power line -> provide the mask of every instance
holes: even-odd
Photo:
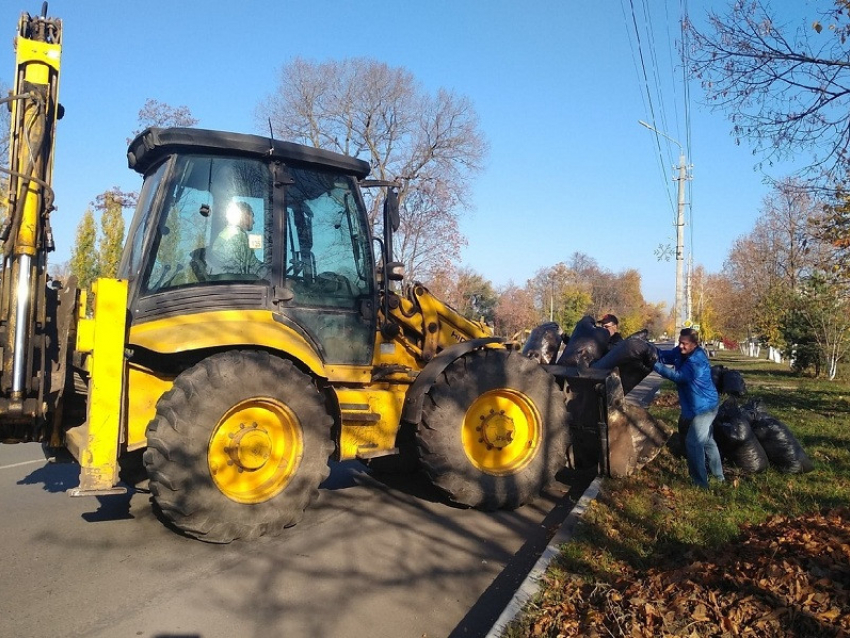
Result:
[[[633,0],[629,0],[630,11],[632,26],[636,39],[641,73],[651,120],[654,126],[657,121],[654,107],[652,99],[652,93],[646,68],[639,28]],[[667,179],[665,174],[663,154],[660,141],[660,136],[656,133],[655,138],[656,144],[662,176],[666,185]],[[669,187],[665,187],[671,210],[675,212],[675,208]],[[628,23],[628,19],[625,15],[625,9],[623,9],[624,13],[624,17]]]
[[[688,34],[689,15],[688,10],[688,0],[680,0],[680,11],[681,55],[682,79],[684,98],[686,145],[689,158],[693,159],[692,140],[691,135],[692,131],[690,95],[690,79],[688,75],[687,55],[689,47]],[[689,254],[693,255],[694,220],[693,211],[693,180],[689,186],[688,206],[690,223],[689,228]]]

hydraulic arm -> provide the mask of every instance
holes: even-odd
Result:
[[[39,439],[38,429],[57,400],[57,386],[64,386],[64,375],[60,373],[51,381],[59,357],[55,306],[60,293],[48,287],[46,254],[54,248],[48,219],[53,206],[52,174],[55,124],[61,113],[58,97],[62,29],[61,20],[26,14],[21,17],[15,42],[16,70],[13,92],[2,102],[8,102],[11,112],[9,169],[2,169],[6,190],[4,218],[0,227],[0,241],[2,245],[2,269],[0,273],[0,346],[2,350],[2,368],[0,372],[0,438],[5,441]]]

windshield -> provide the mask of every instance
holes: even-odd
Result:
[[[271,180],[268,166],[262,162],[253,160],[197,156],[181,156],[176,159],[173,176],[164,195],[163,211],[152,246],[153,258],[150,263],[142,287],[143,293],[155,293],[168,289],[199,284],[246,283],[267,284],[270,275],[272,226],[271,219]]]
[[[153,205],[157,191],[167,167],[167,162],[162,162],[153,172],[149,173],[145,180],[139,197],[134,216],[128,235],[127,246],[122,257],[122,261],[119,267],[118,274],[119,278],[133,279],[137,276],[142,263],[142,253],[143,241],[153,217]]]

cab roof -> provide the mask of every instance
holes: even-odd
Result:
[[[195,128],[152,128],[144,129],[130,144],[127,153],[129,167],[143,174],[156,162],[167,155],[176,152],[209,153],[243,157],[268,158],[279,160],[286,164],[296,163],[336,169],[353,175],[359,179],[365,178],[370,173],[370,166],[368,162],[330,151],[255,135]]]

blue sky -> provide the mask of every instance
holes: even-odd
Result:
[[[538,271],[583,252],[614,273],[634,267],[641,273],[645,299],[671,305],[675,287],[675,261],[659,262],[654,253],[659,244],[675,244],[673,167],[679,152],[662,138],[660,155],[654,134],[637,123],[645,119],[685,145],[689,138],[688,161],[693,164],[686,248],[710,273],[719,271],[733,241],[751,229],[768,188],[748,146],[734,144],[727,119],[702,107],[698,83],[690,83],[690,130],[685,129],[683,81],[669,39],[679,39],[677,21],[682,1],[455,0],[346,2],[325,0],[201,1],[51,0],[48,14],[64,20],[64,39],[60,99],[67,111],[58,128],[54,180],[58,209],[52,217],[58,245],[51,261],[68,260],[79,218],[96,195],[113,186],[136,190],[141,179],[126,167],[126,141],[147,98],[189,107],[201,127],[258,133],[253,116],[258,103],[276,88],[279,67],[296,56],[318,61],[364,56],[408,69],[429,93],[444,87],[470,97],[480,115],[480,126],[491,147],[484,172],[475,180],[473,210],[463,211],[461,227],[468,241],[461,261],[500,287],[511,281],[521,286]],[[39,13],[42,2],[8,0],[0,8],[0,80],[11,86],[14,68],[13,38],[21,12]],[[690,1],[691,18],[699,24],[708,6],[723,7],[724,2]],[[641,67],[630,7],[635,6],[645,59]],[[650,5],[654,48],[650,46],[643,7]],[[652,104],[647,97],[642,68],[647,68]]]

